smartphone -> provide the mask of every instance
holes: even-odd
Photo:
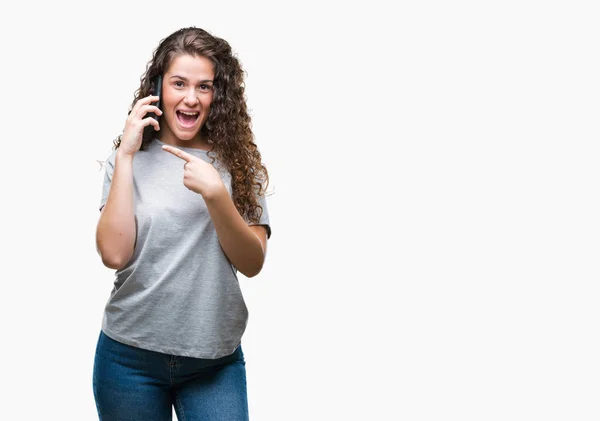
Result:
[[[159,98],[158,103],[157,101],[156,105],[160,110],[161,104],[161,99],[160,99],[162,88],[162,75],[160,75],[156,77],[155,84],[154,95],[158,96]]]
[[[161,99],[160,99],[162,87],[162,75],[160,75],[155,78],[154,83],[154,88],[151,93],[154,95],[159,97],[159,100],[153,105],[156,105],[160,110],[161,104]],[[156,113],[151,112],[147,114],[148,116],[153,118],[158,121],[159,121],[159,116],[156,115]]]

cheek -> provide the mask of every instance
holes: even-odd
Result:
[[[163,101],[165,104],[166,105],[172,106],[179,101],[177,101],[177,96],[176,94],[172,92],[168,92],[163,95]]]
[[[165,86],[163,89],[162,94],[163,94],[162,98],[163,102],[173,105],[177,103],[181,98],[183,95],[181,91],[175,89],[174,87],[170,86]]]
[[[203,107],[209,109],[211,105],[213,100],[213,96],[211,95],[207,95],[202,99],[202,103]]]

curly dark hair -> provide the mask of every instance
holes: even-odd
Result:
[[[166,72],[174,58],[184,54],[206,57],[214,64],[213,99],[208,117],[200,132],[214,146],[209,155],[213,160],[218,159],[231,174],[232,199],[242,217],[254,223],[258,223],[263,210],[259,204],[256,195],[264,195],[269,182],[268,172],[261,160],[261,155],[254,141],[250,117],[247,110],[245,93],[244,70],[227,41],[214,36],[202,29],[194,27],[180,29],[167,37],[160,42],[140,79],[140,88],[135,92],[129,113],[138,100],[154,93],[156,77]],[[157,135],[153,126],[149,125],[144,128],[140,150],[144,150]],[[113,141],[115,150],[120,146],[122,134]]]

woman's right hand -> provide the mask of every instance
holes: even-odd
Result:
[[[158,96],[151,95],[138,100],[127,118],[126,123],[119,148],[122,153],[133,156],[141,147],[144,128],[149,125],[153,125],[156,131],[161,130],[157,120],[151,117],[145,117],[147,113],[153,112],[158,116],[162,115],[162,111],[157,107],[150,104],[159,100]]]

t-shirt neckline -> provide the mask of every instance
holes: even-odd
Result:
[[[183,146],[179,146],[169,145],[161,141],[157,138],[153,138],[160,146],[164,145],[176,147],[185,151],[192,152],[201,152],[206,153],[210,152],[210,151],[197,148]]]

